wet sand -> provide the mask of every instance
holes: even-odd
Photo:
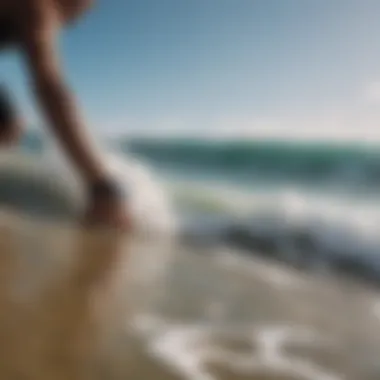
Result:
[[[380,297],[376,292],[348,281],[313,277],[291,269],[244,257],[221,247],[204,250],[161,241],[139,241],[113,233],[96,233],[67,226],[25,218],[2,210],[0,219],[0,379],[75,379],[234,380],[295,380],[380,379],[379,358],[380,349]]]

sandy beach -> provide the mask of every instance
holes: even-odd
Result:
[[[97,233],[35,220],[4,211],[0,220],[0,379],[151,379],[234,380],[247,379],[316,380],[353,379],[371,380],[379,377],[378,355],[380,347],[379,298],[376,293],[352,283],[315,277],[235,254],[222,247],[205,250],[153,241],[140,241],[113,233]]]

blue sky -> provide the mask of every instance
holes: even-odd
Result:
[[[98,0],[92,11],[62,35],[61,52],[66,75],[82,106],[84,114],[91,127],[104,134],[185,135],[197,135],[209,137],[340,139],[380,140],[380,2],[375,0],[126,0]],[[6,83],[11,86],[25,114],[33,124],[39,124],[38,114],[34,109],[21,64],[16,54],[3,54],[0,61],[0,69]]]

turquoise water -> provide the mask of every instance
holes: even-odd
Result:
[[[273,184],[277,185],[282,183],[325,187],[336,186],[358,188],[358,186],[367,189],[380,183],[380,150],[375,147],[353,146],[343,146],[323,144],[301,144],[278,142],[227,142],[184,140],[127,140],[118,142],[124,151],[133,153],[142,157],[154,165],[184,175],[198,176],[204,178],[224,178],[226,182],[243,184],[255,186],[259,183]]]
[[[314,270],[335,271],[347,273],[380,283],[380,199],[378,190],[380,185],[380,152],[376,147],[270,142],[228,142],[185,140],[136,140],[119,139],[112,142],[113,148],[125,155],[132,155],[149,167],[160,180],[174,205],[180,221],[182,237],[198,244],[226,244],[238,247],[251,254],[258,254]],[[31,134],[24,137],[22,148],[38,155],[44,148],[44,143],[39,135]]]
[[[309,187],[330,188],[355,191],[359,190],[376,191],[380,183],[380,147],[373,146],[321,144],[280,142],[276,141],[269,142],[239,141],[226,142],[183,139],[125,139],[119,138],[114,145],[126,154],[132,154],[140,158],[160,172],[172,178],[200,180],[219,182],[254,188],[260,187],[264,184],[266,188],[272,185],[278,186],[283,184]],[[24,138],[22,146],[29,151],[40,152],[44,146],[43,138],[37,133],[29,133]]]

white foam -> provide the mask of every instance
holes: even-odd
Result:
[[[332,252],[353,256],[358,255],[374,258],[378,255],[380,244],[380,199],[376,200],[359,197],[355,199],[332,193],[327,194],[315,193],[295,188],[285,187],[265,191],[245,190],[220,188],[216,186],[208,188],[203,184],[193,183],[193,188],[189,188],[184,192],[177,187],[174,191],[178,191],[183,198],[195,207],[198,203],[201,210],[203,204],[210,204],[215,205],[214,209],[226,215],[231,221],[232,227],[243,228],[245,232],[274,242],[279,252],[286,254],[299,254],[300,247],[297,238],[302,235],[309,240],[310,248],[322,254]]]
[[[148,166],[130,156],[122,156],[116,153],[104,153],[105,159],[111,171],[119,181],[126,195],[126,207],[132,218],[133,223],[137,231],[143,233],[161,233],[174,235],[176,228],[176,222],[169,198],[160,182],[154,175]],[[59,175],[61,181],[65,182],[69,185],[67,191],[71,192],[71,196],[76,198],[83,203],[83,198],[80,194],[81,190],[80,183],[77,177],[68,162],[58,150],[51,148],[45,152],[46,161],[48,164],[48,168],[55,176]]]
[[[290,344],[307,347],[320,346],[331,348],[333,343],[316,332],[307,328],[288,326],[225,326],[217,327],[209,325],[195,324],[180,324],[150,316],[141,316],[133,323],[137,330],[144,336],[148,346],[147,350],[152,357],[166,365],[172,370],[187,380],[218,380],[217,376],[208,370],[207,364],[214,363],[228,368],[237,374],[254,376],[261,374],[293,375],[308,380],[343,380],[344,377],[330,372],[311,360],[299,358],[285,353],[284,348]],[[244,352],[236,352],[220,345],[221,340],[234,340],[239,339],[252,347]]]

